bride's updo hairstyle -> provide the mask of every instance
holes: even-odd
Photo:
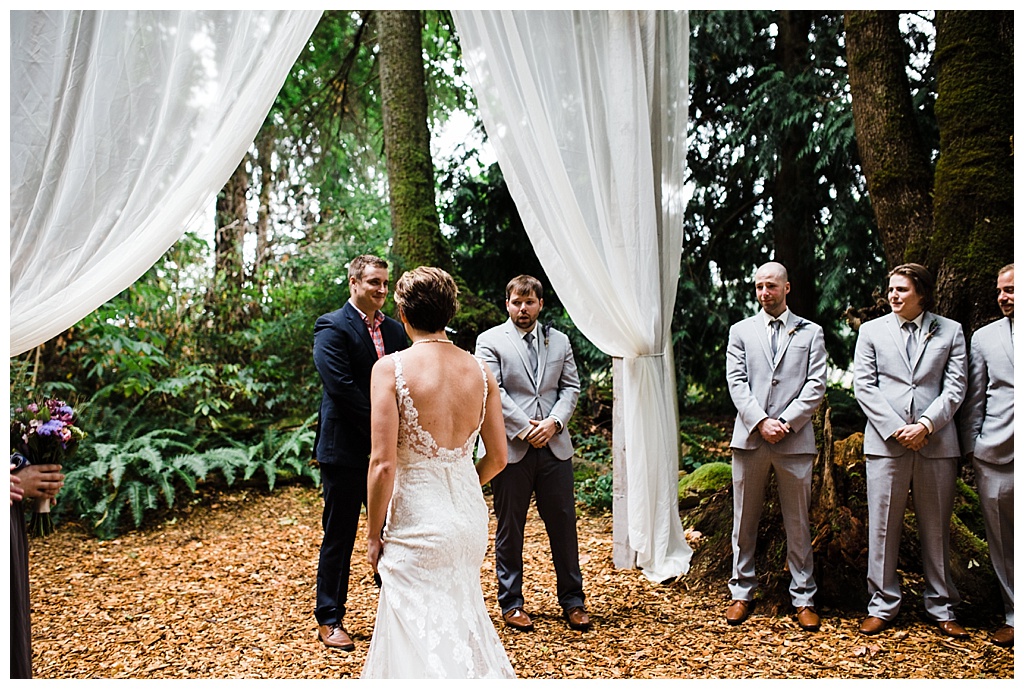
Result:
[[[395,286],[395,301],[409,325],[417,330],[431,333],[440,331],[448,324],[459,308],[457,285],[451,275],[439,268],[426,266],[422,266],[403,273]]]

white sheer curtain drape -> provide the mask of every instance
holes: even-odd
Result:
[[[531,241],[552,284],[579,329],[605,353],[623,358],[623,412],[627,476],[629,545],[637,552],[637,564],[651,581],[662,581],[687,572],[692,552],[685,539],[678,511],[678,420],[671,341],[671,324],[681,253],[688,63],[688,18],[685,12],[623,11],[454,11],[453,15],[461,43],[469,81],[477,97],[485,128]]]
[[[317,23],[322,11],[70,11],[14,11],[10,12],[11,118],[10,355],[17,355],[57,335],[134,282],[180,237],[192,216],[206,206],[234,170],[257,133],[294,62]]]

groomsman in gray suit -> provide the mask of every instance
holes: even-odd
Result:
[[[787,561],[791,576],[790,593],[800,627],[808,631],[818,631],[821,621],[814,607],[815,584],[809,522],[812,470],[816,449],[811,417],[824,397],[826,385],[826,354],[822,328],[788,310],[786,298],[790,290],[787,271],[780,263],[768,262],[755,272],[755,292],[762,309],[755,315],[731,326],[727,351],[727,384],[737,412],[731,444],[734,501],[733,544],[733,569],[729,584],[732,599],[725,615],[729,625],[739,625],[748,618],[757,581],[754,560],[757,533],[769,472],[775,470],[787,541]]]
[[[1004,317],[976,331],[971,339],[968,392],[961,415],[961,438],[964,455],[972,460],[992,564],[997,576],[1004,604],[1005,624],[991,638],[999,646],[1012,647],[1014,631],[1014,571],[1013,567],[1014,533],[1014,363],[1013,340],[1014,267],[1011,263],[1000,270],[997,279],[997,300]]]
[[[902,525],[911,486],[921,545],[925,586],[923,597],[926,614],[946,636],[965,638],[969,635],[956,620],[953,609],[961,600],[950,574],[950,527],[960,446],[953,418],[963,401],[966,388],[966,345],[960,323],[930,313],[934,305],[934,280],[926,267],[912,263],[895,267],[888,276],[888,300],[893,312],[863,324],[859,329],[854,358],[854,393],[867,418],[864,440],[868,513],[868,615],[861,624],[860,633],[871,636],[886,629],[898,613],[902,600],[897,568]]]
[[[531,631],[534,624],[524,609],[522,553],[526,518],[532,495],[536,497],[537,510],[547,530],[556,577],[557,599],[571,628],[584,631],[592,624],[584,605],[583,581],[579,563],[572,461],[574,452],[566,426],[576,407],[580,386],[570,342],[565,334],[537,323],[543,304],[543,287],[537,279],[525,274],[512,279],[506,287],[506,306],[510,320],[479,335],[475,354],[491,367],[500,388],[508,447],[508,465],[491,481],[497,525],[495,543],[499,603],[505,625],[520,631]]]

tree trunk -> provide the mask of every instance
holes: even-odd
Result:
[[[782,143],[779,153],[779,166],[774,185],[773,219],[775,259],[786,266],[792,290],[787,298],[788,305],[796,314],[818,321],[818,309],[815,253],[811,248],[815,246],[815,214],[818,204],[814,198],[815,171],[813,157],[799,154],[806,144],[809,124],[793,123],[782,132]],[[778,46],[779,62],[788,78],[811,68],[809,36],[814,13],[807,11],[780,11]]]
[[[932,232],[932,163],[916,121],[906,71],[907,49],[900,34],[898,11],[849,11],[845,14],[848,72],[858,149],[889,268],[911,260],[924,262],[925,242]]]
[[[273,185],[275,181],[272,166],[272,157],[276,134],[273,127],[262,129],[256,143],[260,176],[259,203],[256,227],[255,226],[256,240],[255,255],[251,273],[254,284],[261,284],[263,269],[271,255],[271,241],[269,233],[269,218],[271,217],[270,200]]]
[[[441,232],[435,201],[435,186],[428,126],[420,15],[418,11],[379,11],[377,21],[380,49],[380,73],[383,125],[395,253],[400,271],[426,264],[452,271],[452,260]]]
[[[430,148],[420,17],[417,11],[378,11],[377,22],[380,51],[380,72],[383,127],[388,176],[396,278],[402,271],[424,265],[440,267],[453,275],[460,289],[460,310],[450,325],[453,341],[464,349],[473,350],[477,333],[502,321],[502,315],[496,306],[480,299],[466,288],[466,284],[456,272],[448,243],[442,234],[435,199],[435,181]]]
[[[1013,79],[1013,11],[943,11],[936,14],[936,53],[938,98],[935,109],[940,132],[940,152],[935,175],[934,227],[929,265],[936,270],[937,311],[962,323],[968,338],[973,330],[999,316],[994,291],[997,269],[1013,261],[1014,190],[1013,169],[1014,84]]]
[[[244,273],[242,248],[248,225],[246,197],[249,185],[249,175],[246,169],[247,154],[241,161],[218,195],[216,202],[216,223],[214,272],[213,287],[207,291],[206,302],[212,314],[215,327],[222,330],[232,328],[238,321],[238,313],[231,310],[238,300],[231,297],[241,292]]]

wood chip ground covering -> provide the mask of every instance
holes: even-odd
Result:
[[[357,545],[346,623],[358,646],[351,654],[326,648],[317,641],[312,613],[322,507],[317,489],[290,485],[272,493],[249,489],[207,496],[165,523],[103,543],[87,535],[72,523],[43,540],[33,540],[30,553],[34,670],[36,678],[189,678],[212,679],[262,678],[315,679],[359,677],[371,636],[377,599],[361,538]],[[668,586],[651,583],[637,571],[612,567],[612,515],[582,514],[579,523],[581,561],[594,628],[586,634],[569,630],[561,618],[542,524],[531,509],[525,557],[526,606],[537,628],[528,635],[497,625],[517,675],[530,678],[1013,678],[1014,651],[995,647],[988,639],[991,629],[971,629],[971,639],[961,642],[940,636],[934,628],[904,613],[893,628],[873,638],[857,634],[860,615],[824,611],[821,632],[805,634],[788,615],[753,614],[744,625],[730,628],[724,620],[725,596],[698,592],[684,580]],[[497,624],[493,556],[489,554],[482,573],[483,589]]]

